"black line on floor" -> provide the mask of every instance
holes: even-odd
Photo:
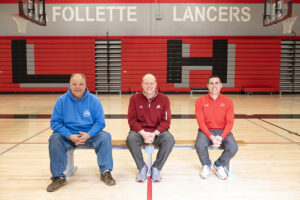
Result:
[[[49,127],[39,132],[28,138],[27,138],[20,143],[19,144],[15,144],[15,145],[2,152],[0,152],[0,156],[1,156],[6,153],[15,148],[23,143],[24,143],[33,138],[39,135],[49,129],[51,128]]]
[[[295,141],[292,140],[284,136],[282,136],[282,135],[267,128],[258,124],[257,123],[252,121],[248,119],[247,118],[248,121],[266,130],[274,134],[287,140],[295,144],[300,146],[300,144],[299,144]]]
[[[258,120],[260,120],[271,125],[283,130],[289,133],[289,134],[293,134],[300,137],[300,134],[296,132],[291,131],[282,127],[277,125],[265,120],[261,119]]]

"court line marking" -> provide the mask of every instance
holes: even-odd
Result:
[[[283,136],[280,134],[265,127],[260,125],[255,122],[252,121],[248,119],[245,119],[252,123],[270,132],[274,134],[287,140],[295,144],[300,146],[300,144],[284,136]]]
[[[148,176],[147,179],[147,200],[152,200],[152,183],[151,176]],[[151,163],[151,167],[152,165],[152,155],[151,153],[151,158],[149,162]]]
[[[20,145],[25,143],[27,141],[35,137],[48,130],[49,129],[51,128],[49,127],[35,134],[28,138],[27,138],[21,142],[18,143],[13,146],[2,152],[0,152],[0,156],[1,156],[6,153]]]
[[[289,133],[289,134],[293,134],[297,136],[300,136],[300,134],[296,132],[291,131],[282,127],[272,123],[266,120],[260,119],[259,117],[259,121],[260,120],[271,125],[283,130]]]

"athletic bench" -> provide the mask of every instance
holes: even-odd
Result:
[[[75,172],[77,170],[77,166],[74,166],[74,153],[75,149],[92,149],[94,148],[83,146],[78,146],[78,147],[68,150],[67,154],[68,156],[68,161],[67,165],[66,174],[68,176],[72,176]],[[176,140],[173,149],[195,149],[196,140]],[[140,147],[145,150],[145,152],[148,156],[148,172],[147,176],[151,176],[150,172],[151,164],[151,158],[154,151],[155,146],[151,144],[145,144]],[[128,149],[127,145],[125,140],[112,140],[112,148],[115,149]],[[232,163],[231,160],[227,166],[225,166],[226,173],[227,171],[228,176],[232,176],[233,175],[232,168]],[[223,148],[210,146],[208,150],[223,150]],[[245,144],[245,142],[243,141],[237,141],[238,144]]]

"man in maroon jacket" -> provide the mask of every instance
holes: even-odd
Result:
[[[143,92],[133,95],[130,99],[128,111],[128,122],[130,127],[130,131],[127,140],[127,144],[139,170],[136,180],[139,182],[144,182],[147,178],[147,172],[148,168],[145,162],[144,163],[142,152],[140,146],[144,143],[149,144],[153,144],[159,147],[156,159],[151,168],[151,175],[152,181],[157,182],[161,181],[161,177],[160,172],[170,153],[175,142],[174,138],[168,130],[170,125],[171,119],[170,103],[168,97],[163,94],[158,92],[156,89],[157,84],[155,76],[151,74],[145,74],[142,79],[142,84]]]

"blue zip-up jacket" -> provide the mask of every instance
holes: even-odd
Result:
[[[92,137],[97,133],[103,130],[105,126],[105,119],[103,110],[102,105],[98,98],[94,95],[90,93],[87,88],[83,96],[80,100],[76,99],[71,92],[70,87],[68,91],[59,97],[54,107],[50,122],[52,130],[59,133],[68,139],[71,134],[79,134],[79,131],[86,132]]]

